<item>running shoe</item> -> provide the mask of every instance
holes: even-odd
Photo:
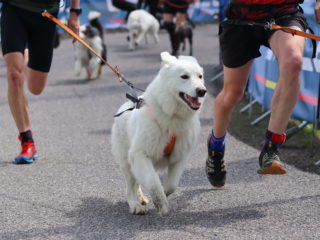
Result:
[[[15,159],[15,163],[18,164],[28,164],[33,162],[38,156],[35,146],[34,142],[30,141],[28,141],[21,144],[22,148],[21,152]],[[19,138],[21,141],[20,137]]]
[[[277,175],[286,174],[286,171],[280,160],[278,151],[276,147],[273,147],[274,144],[270,142],[270,146],[264,148],[261,153],[259,157],[260,170],[256,171],[260,174],[268,174]]]
[[[209,147],[211,135],[211,133],[208,138],[207,147],[208,145],[208,157],[206,161],[206,174],[209,181],[214,187],[220,188],[224,186],[226,181],[226,168],[224,160],[224,150],[221,152],[217,152],[210,149]]]

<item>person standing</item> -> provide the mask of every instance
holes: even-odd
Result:
[[[8,100],[10,109],[17,128],[19,132],[18,138],[21,143],[21,152],[13,161],[18,164],[32,163],[38,156],[31,129],[29,113],[28,101],[24,91],[24,84],[27,80],[27,85],[30,92],[35,95],[40,95],[45,87],[50,69],[53,55],[54,38],[56,27],[54,23],[40,14],[44,11],[48,11],[56,17],[58,13],[60,0],[4,0],[2,5],[1,24],[1,30],[2,50],[6,66],[8,86]],[[79,21],[78,16],[81,12],[80,5],[80,0],[71,0],[71,4],[70,15],[68,21],[68,25],[77,35],[79,32]]]
[[[259,158],[258,174],[285,174],[286,170],[280,160],[279,153],[280,146],[285,142],[286,136],[285,131],[293,109],[297,100],[300,87],[300,81],[299,77],[301,72],[305,42],[305,38],[296,35],[292,35],[279,30],[270,30],[250,23],[267,23],[274,20],[277,25],[288,27],[301,31],[306,31],[307,27],[306,20],[299,5],[304,0],[263,0],[259,1],[253,0],[231,0],[227,8],[226,14],[228,19],[220,24],[220,43],[224,68],[224,87],[215,100],[213,106],[214,118],[212,131],[209,135],[207,144],[208,148],[208,156],[206,160],[206,174],[209,181],[215,188],[224,186],[226,179],[226,167],[224,158],[226,133],[234,107],[243,97],[253,60],[261,55],[259,51],[260,46],[264,45],[272,50],[278,62],[279,74],[278,82],[273,95],[271,105],[271,113],[262,148]],[[315,11],[317,17],[320,13],[318,0]]]

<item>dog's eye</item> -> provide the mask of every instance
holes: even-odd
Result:
[[[189,76],[187,75],[182,75],[181,78],[184,79],[189,79]]]
[[[199,77],[201,80],[203,76],[201,75],[199,75]]]

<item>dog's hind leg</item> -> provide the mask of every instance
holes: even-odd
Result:
[[[104,65],[100,64],[98,67],[97,77],[99,77],[101,75],[102,71],[102,66]]]
[[[135,48],[135,37],[133,32],[131,30],[129,33],[129,48],[130,50],[134,50]]]
[[[145,34],[144,36],[145,40],[145,44],[148,44],[148,34]]]
[[[189,45],[190,49],[189,54],[191,57],[193,54],[193,35],[192,30],[189,35],[189,39],[188,37],[189,41]]]
[[[87,69],[87,80],[91,80],[92,76],[91,72],[89,72],[91,71]]]
[[[82,66],[81,65],[81,61],[77,59],[76,61],[75,59],[74,71],[76,76],[79,76],[81,74],[81,70]]]
[[[131,166],[127,165],[121,168],[126,180],[127,188],[127,201],[129,205],[130,213],[140,215],[142,215],[146,213],[146,208],[142,205],[146,205],[148,203],[148,199],[144,196],[139,185],[136,180],[132,174],[130,170],[130,167]]]
[[[182,51],[185,51],[185,45],[186,47],[185,39],[183,39],[182,44]]]
[[[95,75],[98,77],[99,76],[98,72],[99,70],[100,62],[101,60],[97,57],[95,56],[90,59],[88,68],[87,69],[89,73],[90,71],[90,79],[88,74],[88,78],[89,80],[93,78],[91,77]]]
[[[164,189],[166,196],[168,196],[175,191],[178,186],[179,182],[180,179],[183,172],[184,166],[184,161],[178,161],[173,164],[169,164],[168,169],[168,176],[164,185]]]
[[[106,61],[107,61],[107,48],[106,44],[103,43],[103,49],[101,53],[102,58]],[[102,67],[106,64],[102,61],[101,60],[98,68],[97,77],[99,77],[100,76],[102,72]]]
[[[169,208],[166,196],[163,189],[160,179],[153,166],[152,160],[148,158],[142,153],[137,153],[131,155],[130,160],[132,168],[131,169],[138,182],[145,187],[150,194],[153,202],[158,211],[161,216],[165,216],[169,214]],[[134,151],[130,151],[131,153]]]
[[[138,35],[135,41],[137,45],[138,44],[139,45],[143,37],[145,38],[147,44],[146,31],[147,30],[141,29],[141,30]]]
[[[158,33],[154,31],[152,34],[153,37],[156,44],[159,43],[159,38]]]

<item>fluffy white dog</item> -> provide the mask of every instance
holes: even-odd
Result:
[[[134,50],[137,45],[138,45],[144,36],[146,43],[148,43],[147,35],[152,35],[156,44],[157,42],[158,44],[159,40],[158,33],[160,25],[157,19],[152,15],[146,11],[142,10],[138,9],[140,10],[135,10],[131,12],[128,18],[127,25],[129,32],[129,48],[130,50]]]
[[[174,192],[177,187],[192,147],[196,142],[200,130],[199,111],[203,102],[206,91],[203,78],[203,71],[195,58],[188,56],[180,56],[178,59],[167,52],[161,52],[162,66],[156,78],[150,83],[142,97],[145,102],[142,106],[131,111],[126,109],[132,108],[134,104],[130,102],[123,104],[117,112],[122,115],[116,117],[112,129],[112,150],[114,157],[118,162],[126,180],[127,188],[127,199],[131,214],[143,214],[147,211],[144,205],[149,202],[142,192],[140,185],[144,187],[151,196],[152,200],[160,215],[164,216],[169,214],[169,208],[166,196]],[[167,170],[168,174],[163,187],[156,170]]]
[[[87,48],[77,41],[74,45],[74,53],[75,63],[74,68],[76,76],[80,76],[82,69],[85,69],[87,74],[87,79],[92,79],[92,76],[96,75],[97,77],[101,74],[100,65],[101,60],[87,49]],[[103,45],[102,40],[97,29],[92,26],[88,25],[81,25],[80,27],[79,36],[95,50],[100,55],[103,51]]]

